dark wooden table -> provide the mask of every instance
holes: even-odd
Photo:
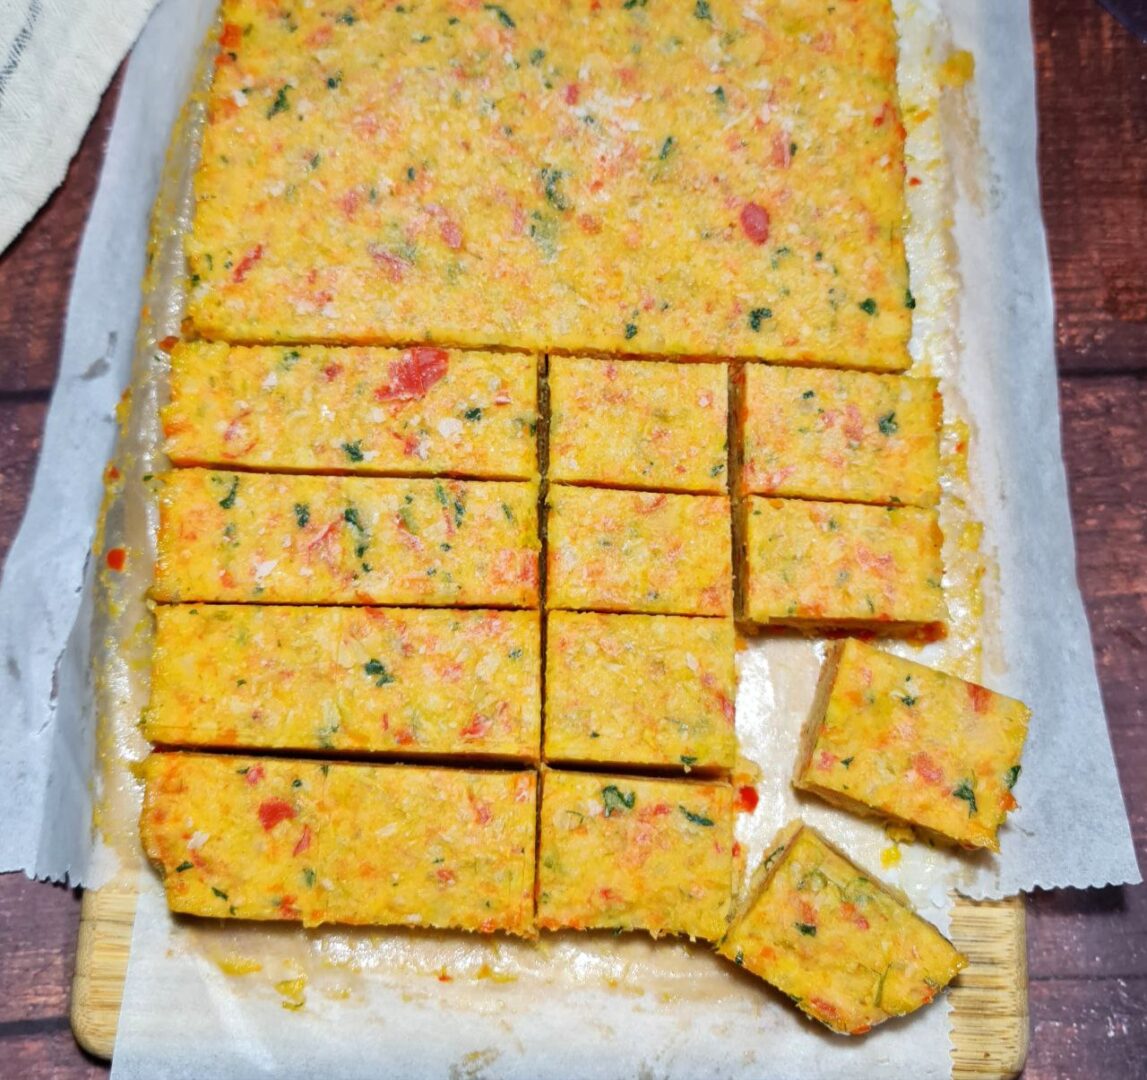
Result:
[[[1080,581],[1088,608],[1109,723],[1141,866],[1147,868],[1147,507],[1147,49],[1088,0],[1032,0],[1039,78],[1041,176],[1057,303],[1057,354],[1064,440],[1078,549]],[[1147,886],[1038,893],[1028,900],[1032,1046],[1025,1077],[1031,1080],[1147,1077]],[[31,483],[56,368],[74,259],[98,175],[119,81],[109,91],[62,188],[0,261],[0,561],[16,531]],[[0,1076],[69,1078],[100,1075],[106,1067],[85,1057],[71,1038],[67,1013],[79,907],[77,892],[8,875],[0,880]]]

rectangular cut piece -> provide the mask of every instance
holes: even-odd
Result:
[[[533,935],[536,775],[532,772],[483,772],[456,769],[369,765],[179,753],[153,753],[144,764],[145,791],[140,830],[145,852],[163,878],[169,906],[176,912],[208,917],[298,920],[309,926],[325,923],[420,926]]]
[[[732,769],[736,757],[735,716],[735,634],[732,620],[663,616],[557,612],[549,613],[547,624],[545,757],[548,761],[614,765],[663,766],[705,769]]]
[[[967,961],[937,929],[913,912],[906,902],[844,856],[814,830],[796,821],[780,833],[754,875],[749,895],[720,944],[717,951],[790,997],[803,1012],[841,1034],[859,1035],[893,1016],[908,1014],[931,1001],[966,965]]]
[[[166,452],[176,466],[204,465],[278,471],[359,473],[381,475],[445,475],[506,479],[531,479],[537,475],[537,357],[513,353],[452,352],[427,346],[408,349],[237,346],[199,341],[178,343],[171,352],[170,401],[162,410]]]
[[[645,929],[655,936],[674,934],[715,941],[725,932],[731,898],[733,826],[732,788],[727,784],[547,771],[543,773],[538,862],[537,923],[541,929]]]
[[[935,379],[755,364],[747,364],[740,399],[741,455],[741,492],[778,496],[885,504],[934,505],[939,497],[939,435],[942,418],[942,403]]]
[[[159,605],[149,705],[144,714],[143,734],[160,745],[414,755],[427,754],[538,760],[540,745],[540,620],[537,611],[514,611],[234,605]]]
[[[769,499],[752,496],[743,507],[744,577],[744,618],[758,625],[774,623],[808,627],[855,627],[892,632],[911,627],[931,631],[948,618],[942,584],[942,537],[936,512],[912,507],[883,507],[858,504]]]
[[[633,362],[555,357],[549,361],[549,480],[619,487],[721,493],[727,491],[727,454],[728,368],[726,364],[683,365],[667,362]]]
[[[890,0],[778,0],[762,15],[739,0],[569,5],[555,0],[485,4],[438,0],[396,5],[390,0],[283,8],[256,0],[225,0],[188,252],[191,272],[190,321],[200,337],[245,342],[434,343],[652,355],[756,357],[890,370],[907,368],[911,301],[904,250],[904,137],[896,88],[897,34]]]
[[[224,472],[192,468],[169,472],[160,477],[158,555],[152,598],[162,602],[198,601],[217,602],[383,604],[531,607],[538,603],[537,484],[513,482],[306,476]]]
[[[855,639],[837,645],[827,664],[817,701],[805,733],[793,783],[847,809],[887,816],[937,833],[967,847],[983,847],[998,852],[997,830],[1017,803],[1011,791],[1018,777],[1030,712],[1024,704],[967,681],[881,651]]]
[[[732,611],[731,535],[730,504],[727,497],[622,491],[553,485],[547,495],[547,603],[550,608],[563,609],[696,615],[729,615]]]

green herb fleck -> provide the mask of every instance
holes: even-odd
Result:
[[[346,8],[343,12],[336,16],[336,23],[349,26],[353,25],[358,20],[352,8]]]
[[[679,805],[679,809],[688,821],[694,824],[705,827],[711,827],[715,824],[713,820],[701,814],[694,813],[682,805]]]
[[[1017,764],[1013,766],[1007,771],[1006,778],[1006,783],[1009,790],[1013,789],[1022,771],[1021,766]]]
[[[847,769],[849,768],[854,759],[854,755],[849,757],[841,760],[841,764]]]
[[[763,322],[772,318],[772,312],[770,308],[766,307],[759,307],[751,310],[749,314],[749,324],[751,329],[755,332],[759,332]]]
[[[734,963],[738,966],[743,966],[744,958],[743,949],[738,948],[734,958]]]
[[[534,48],[529,55],[529,61],[532,66],[537,66],[545,58],[546,54],[545,50],[540,48]]]
[[[602,789],[601,795],[604,807],[604,815],[608,817],[633,808],[636,800],[636,794],[632,791],[624,793],[615,785],[608,785]]]
[[[698,19],[712,21],[712,15],[710,5],[708,0],[696,0],[693,15]]]
[[[876,301],[872,298],[867,298],[858,304],[859,308],[870,316],[874,316],[877,312],[877,306]]]
[[[816,925],[798,922],[794,924],[801,934],[805,936],[815,937],[817,932]]]
[[[353,442],[343,442],[342,449],[350,461],[355,463],[362,462],[364,458],[360,439]]]
[[[372,657],[362,667],[362,671],[365,671],[374,681],[375,687],[382,687],[387,686],[387,683],[395,681],[395,677],[387,669],[387,665],[383,664],[381,660],[377,660]]]
[[[969,810],[967,815],[970,817],[977,812],[977,804],[975,794],[968,780],[963,780],[952,792],[953,796],[968,803]]]
[[[313,887],[316,879],[316,874],[313,868],[304,868],[302,872],[303,881],[307,887]]]
[[[497,16],[500,22],[506,27],[512,29],[516,27],[516,23],[505,9],[500,5],[487,3],[483,5],[485,10],[494,12]]]
[[[881,416],[878,421],[878,427],[880,432],[885,436],[889,436],[898,432],[898,424],[894,410]]]
[[[181,873],[193,868],[193,863],[190,861],[184,861],[175,868],[175,872]]]
[[[710,468],[709,474],[711,477],[715,477],[719,475],[725,470],[725,463],[718,463]]]
[[[482,417],[482,408],[475,406],[466,410],[463,415],[466,420],[471,421],[480,421]]]
[[[906,289],[905,298],[905,307],[910,310],[916,309],[916,301],[910,289]]]
[[[465,505],[461,499],[455,499],[453,504],[454,514],[455,527],[461,527],[465,512]]]
[[[285,83],[278,91],[274,100],[266,114],[267,118],[271,118],[281,112],[285,112],[289,108],[288,93],[289,88]]]
[[[508,652],[508,658],[512,660],[517,660],[521,658],[523,654],[523,650],[519,647],[516,647]]]
[[[444,506],[447,505],[447,497],[445,491],[440,482],[435,482],[435,495],[440,504]]]
[[[310,518],[309,505],[296,502],[294,509],[297,525],[300,529],[304,528],[308,525]]]
[[[544,166],[540,173],[543,184],[543,188],[546,199],[554,208],[562,212],[572,209],[572,205],[560,187],[564,174],[561,170]]]
[[[219,506],[227,511],[234,507],[239,481],[237,476],[232,478],[231,486],[227,494],[223,499],[219,500]]]
[[[811,389],[802,392],[802,398],[806,400],[812,399],[815,395],[815,391]]]
[[[228,894],[225,892],[213,886],[211,888],[212,893],[217,897],[225,901],[229,900]]]
[[[696,763],[697,759],[695,756],[681,755],[680,757],[680,761],[684,766],[689,767]]]
[[[329,89],[337,89],[341,84],[343,76],[341,72],[337,72],[327,78],[326,84]]]
[[[713,92],[713,95],[722,106],[726,103],[726,96],[722,86],[718,86]]]
[[[673,150],[675,143],[675,138],[671,135],[664,140],[659,153],[659,160],[666,161]]]
[[[513,522],[515,518],[513,511],[509,505],[502,502],[501,507],[504,515],[507,520]]]

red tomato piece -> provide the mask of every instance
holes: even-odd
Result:
[[[743,207],[740,213],[740,222],[743,230],[748,238],[757,245],[762,245],[767,242],[769,235],[770,218],[767,210],[758,204],[750,202]]]
[[[433,347],[418,346],[404,351],[400,359],[389,365],[387,383],[375,391],[375,397],[381,401],[410,401],[422,399],[429,389],[446,375],[450,358],[445,350]]]
[[[287,800],[280,798],[271,798],[261,803],[257,811],[261,823],[265,831],[270,831],[274,826],[283,821],[293,819],[296,815],[295,809]]]

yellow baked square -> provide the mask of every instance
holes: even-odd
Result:
[[[909,507],[884,507],[847,503],[773,499],[751,496],[743,507],[744,580],[743,617],[755,624],[784,624],[802,627],[858,627],[885,632],[917,631],[934,632],[948,617],[943,591],[942,536],[935,511]]]
[[[435,606],[456,605],[530,607],[538,603],[537,484],[512,482],[310,476],[225,472],[193,468],[164,473],[159,479],[158,556],[152,598],[164,602],[348,603]]]
[[[722,493],[727,490],[727,459],[728,369],[726,364],[685,365],[667,362],[631,362],[554,356],[549,360],[549,479],[553,482],[583,483],[626,488]]]
[[[540,929],[645,929],[655,936],[674,934],[716,941],[725,932],[731,895],[733,822],[732,789],[728,784],[547,771],[542,778],[537,895],[537,923]]]
[[[166,452],[174,464],[248,468],[270,471],[361,473],[377,475],[448,475],[502,479],[531,479],[537,475],[537,359],[532,354],[456,352],[426,347],[405,349],[240,346],[198,341],[175,344],[171,353],[170,402],[161,409]]]
[[[545,758],[551,762],[571,762],[610,766],[625,765],[707,769],[732,769],[736,759],[735,712],[735,635],[732,620],[665,616],[606,614],[553,611],[547,619]]]
[[[943,406],[935,379],[758,364],[746,364],[740,396],[741,465],[740,488],[745,493],[813,499],[933,506],[939,498],[939,437]]]
[[[727,497],[597,489],[555,484],[549,488],[547,499],[547,603],[550,608],[623,612],[699,615],[729,615],[732,611],[731,537],[730,505]]]
[[[718,952],[788,995],[802,1011],[840,1034],[860,1035],[891,1017],[907,1014],[928,1004],[968,962],[937,929],[913,912],[905,901],[843,855],[816,832],[798,821],[783,829],[755,873],[749,894],[718,947]]]
[[[827,663],[817,701],[805,731],[794,780],[796,786],[852,810],[883,815],[924,828],[966,846],[999,850],[997,830],[1017,804],[1011,791],[1021,772],[1020,760],[1031,713],[1024,704],[983,687],[850,639],[834,647]]]
[[[150,702],[144,713],[143,734],[154,743],[171,746],[328,751],[394,755],[425,754],[537,760],[540,749],[540,623],[537,611],[237,605],[162,605],[157,608]]]
[[[225,0],[188,248],[191,326],[201,337],[244,342],[495,345],[580,352],[757,357],[895,370],[907,367],[912,302],[904,252],[904,139],[896,88],[897,34],[890,0],[781,0],[763,12],[738,0],[671,3],[459,3],[454,0],[277,6],[254,0]]]

